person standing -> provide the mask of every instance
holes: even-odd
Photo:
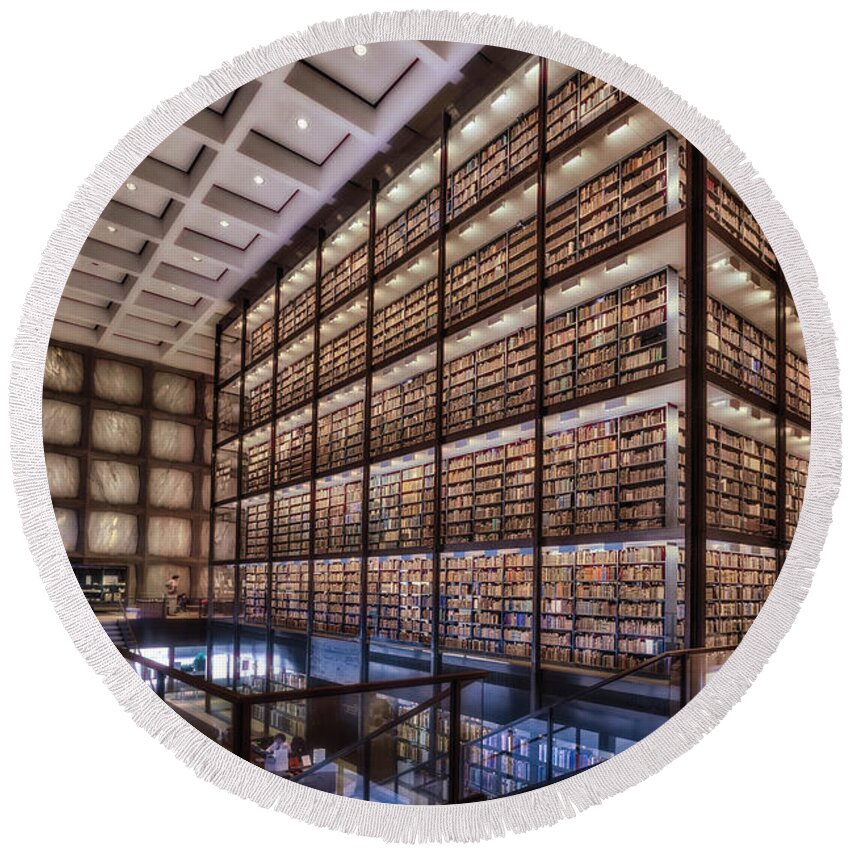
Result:
[[[166,596],[166,614],[171,614],[176,612],[177,604],[177,597],[180,579],[179,575],[174,575],[165,582]]]

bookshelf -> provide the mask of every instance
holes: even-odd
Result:
[[[437,318],[437,280],[433,278],[375,313],[373,332],[373,359],[376,363],[388,360],[401,352],[409,350],[416,345],[432,338],[436,332]]]
[[[681,643],[683,636],[684,569],[680,562],[681,547],[674,542],[613,544],[606,547],[553,547],[544,549],[541,570],[541,655],[544,662],[611,669],[631,666]]]
[[[323,272],[320,288],[320,309],[323,314],[339,303],[343,301],[350,295],[364,288],[368,281],[368,244],[364,244],[348,255],[328,271]]]
[[[434,497],[434,475],[433,452],[416,454],[408,460],[387,461],[372,468],[369,485],[369,550],[398,550],[431,546],[433,541]]]
[[[321,416],[318,421],[318,436],[316,466],[316,472],[322,473],[352,465],[363,460],[364,454],[364,403],[362,399],[353,403]]]
[[[306,555],[309,551],[310,521],[310,486],[306,484],[277,491],[274,497],[272,540],[272,559],[280,559],[300,555]]]
[[[413,251],[430,237],[438,232],[440,224],[440,186],[435,186],[422,195],[387,225],[377,231],[375,239],[375,272],[379,274],[401,257]]]
[[[373,394],[370,429],[370,451],[373,458],[423,443],[434,437],[436,402],[436,370],[429,369]]]
[[[320,554],[328,554],[358,551],[361,546],[361,522],[362,482],[359,477],[352,478],[345,475],[317,480],[316,485],[314,521],[315,525],[315,551]]]
[[[279,362],[278,367],[276,393],[277,413],[281,414],[299,407],[311,400],[313,393],[313,381],[314,359],[312,353],[289,363]]]
[[[706,646],[735,645],[740,641],[759,612],[775,580],[777,567],[776,552],[771,549],[709,542],[706,553]]]
[[[263,563],[241,565],[240,569],[241,595],[241,622],[261,625],[265,625],[267,608],[268,574],[268,565]]]
[[[480,552],[457,552],[442,556],[440,596],[440,641],[444,648],[520,658],[530,657],[533,595],[533,556],[531,550],[511,549]]]
[[[127,603],[127,572],[126,567],[96,567],[84,565],[73,565],[73,571],[87,602],[91,605],[104,604]]]
[[[311,473],[313,430],[311,419],[311,412],[307,411],[292,419],[279,421],[276,433],[274,466],[275,472],[275,485],[283,485],[305,478]],[[302,424],[295,424],[300,420],[308,419]]]
[[[269,508],[269,501],[267,497],[254,497],[242,504],[241,543],[240,550],[240,557],[245,560],[254,561],[267,560],[268,554],[270,513]]]
[[[707,168],[706,177],[706,214],[738,242],[745,246],[756,257],[770,269],[778,269],[778,262],[762,230],[751,213],[732,189],[711,170]]]
[[[535,327],[523,327],[508,336],[490,342],[445,363],[443,382],[443,429],[448,435],[533,411],[535,396]],[[492,319],[488,327],[496,327]],[[497,317],[496,322],[505,320]]]
[[[561,538],[576,534],[592,534],[674,526],[678,518],[679,486],[679,411],[674,405],[667,405],[636,413],[579,424],[572,428],[565,428],[558,422],[571,421],[569,417],[557,417],[544,439],[543,458],[542,529],[545,538]]]
[[[565,310],[560,310],[546,320],[544,342],[544,397],[547,405],[557,404],[617,386],[651,377],[680,366],[685,345],[685,309],[684,282],[673,268],[665,268]]]
[[[247,436],[243,439],[242,483],[242,494],[247,495],[252,495],[268,490],[270,485],[271,469],[271,438],[269,429],[265,429]]]
[[[432,651],[485,653],[537,663],[530,646],[539,645],[541,663],[614,670],[691,639],[687,571],[705,566],[697,554],[687,566],[682,541],[688,503],[684,386],[694,367],[686,358],[687,240],[697,216],[684,202],[687,177],[683,141],[619,91],[588,74],[567,70],[541,104],[534,105],[537,80],[492,95],[483,113],[457,121],[445,140],[384,184],[372,203],[287,274],[279,273],[278,316],[246,304],[241,320],[221,327],[214,462],[215,502],[238,534],[233,551],[215,547],[216,560],[235,561],[236,582],[248,582],[243,564],[266,565],[271,576],[269,621],[281,628],[431,646]],[[780,477],[769,429],[800,426],[811,412],[802,334],[788,333],[794,352],[778,352],[767,303],[757,306],[751,282],[733,294],[709,263],[690,283],[698,295],[708,276],[707,365],[719,385],[764,398],[765,420],[746,429],[737,411],[709,409],[705,515],[713,541],[737,541],[757,535],[759,545],[794,533],[807,470],[793,439]],[[774,288],[782,284],[768,246],[743,205],[710,174],[701,192],[708,205],[710,255],[731,231],[739,256]],[[543,180],[548,196],[541,223],[535,203]],[[445,188],[434,176],[451,159]],[[631,129],[612,130],[610,111]],[[374,242],[362,242],[374,212]],[[543,339],[537,339],[537,309],[543,309]],[[536,124],[545,106],[545,133]]]
[[[531,168],[536,161],[538,144],[537,111],[536,107],[522,115],[449,174],[447,185],[447,222],[451,222],[492,195],[512,177]]]
[[[237,494],[238,456],[237,445],[235,441],[216,449],[213,461],[213,475],[215,499],[217,503],[234,498]]]
[[[337,559],[317,560],[313,562],[313,631],[319,633],[355,635],[359,632],[360,614],[360,571],[361,563],[359,558],[343,558]]]
[[[446,325],[448,329],[473,316],[489,305],[495,304],[533,288],[535,284],[537,255],[536,236],[536,218],[520,222],[511,229],[452,265],[446,275],[445,309]]]
[[[646,229],[684,207],[684,171],[680,167],[680,150],[682,143],[671,133],[665,133],[655,141],[641,148],[547,205],[545,226],[546,236],[545,273],[548,278],[558,275],[578,262]]]
[[[811,417],[811,394],[809,372],[807,362],[788,348],[785,357],[785,398],[787,410],[807,420]]]
[[[374,458],[426,442],[434,437],[434,421],[437,405],[436,398],[437,374],[434,369],[429,369],[373,394],[372,399],[372,415],[370,431],[370,452]]]
[[[431,643],[432,576],[433,564],[431,556],[413,555],[399,555],[386,557],[371,557],[368,562],[367,585],[367,629],[369,638],[426,645]]]
[[[315,289],[311,286],[296,296],[290,301],[284,303],[283,292],[281,296],[281,308],[278,318],[278,337],[282,344],[298,333],[308,328],[313,322],[315,318],[316,306]]]
[[[304,560],[274,562],[272,567],[271,612],[272,627],[304,632],[307,628],[308,612],[309,562]]]
[[[335,338],[321,345],[319,356],[319,391],[324,392],[363,372],[365,368],[366,346],[366,324],[364,320]]]
[[[776,399],[776,343],[771,337],[715,298],[709,297],[707,321],[707,365],[714,371],[732,380],[756,394],[769,399]]]
[[[767,535],[775,535],[777,508],[777,464],[775,448],[761,441],[710,421],[707,424],[707,455],[706,486],[707,524],[712,527]]]
[[[522,539],[531,537],[533,526],[533,498],[535,456],[533,439],[522,439],[499,446],[443,458],[443,540],[449,544]]]
[[[801,457],[790,452],[786,452],[785,459],[785,519],[784,538],[787,542],[792,540],[798,523],[803,501],[808,473],[809,462],[807,458]]]

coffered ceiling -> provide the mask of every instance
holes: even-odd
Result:
[[[54,338],[195,371],[212,373],[216,322],[232,308],[236,294],[273,258],[279,262],[303,228],[350,193],[352,177],[387,154],[402,135],[414,133],[409,124],[447,86],[461,91],[468,74],[482,86],[503,70],[489,58],[482,63],[477,45],[430,42],[369,44],[364,56],[349,48],[322,55],[283,68],[251,82],[197,114],[158,147],[136,169],[106,207],[82,249],[67,282],[53,328]]]

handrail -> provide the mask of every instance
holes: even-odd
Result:
[[[316,772],[331,763],[351,753],[411,718],[450,697],[450,689],[444,689],[437,694],[411,708],[354,742],[333,753],[320,762],[294,777],[294,781],[299,781],[303,778]]]
[[[212,695],[232,703],[239,702],[245,698],[230,690],[207,680],[202,676],[195,675],[160,663],[130,651],[119,650],[128,662],[140,664],[160,673],[204,691]]]
[[[263,693],[242,694],[209,681],[204,677],[185,672],[129,651],[121,651],[128,662],[141,664],[163,674],[233,703],[256,705],[322,697],[329,697],[421,686],[458,682],[466,682],[485,677],[489,672],[482,670],[474,670],[456,673],[444,673],[431,676],[413,677],[402,679],[379,680],[374,682],[324,686]]]
[[[301,699],[338,696],[399,689],[409,687],[415,687],[456,682],[468,682],[488,676],[488,672],[480,669],[457,673],[445,673],[434,675],[401,679],[378,680],[374,682],[324,686],[267,694],[253,694],[246,699],[253,704],[263,704]]]
[[[670,658],[732,651],[737,647],[731,646],[721,647],[701,647],[685,649],[668,650],[645,660],[632,667],[625,669],[556,702],[529,713],[511,722],[498,727],[477,738],[463,743],[464,748],[479,744],[488,738],[510,729],[528,720],[537,718],[540,714],[548,713],[570,702],[584,699],[590,694],[619,680],[627,677],[666,658]]]
[[[134,644],[134,648],[137,648],[139,644],[138,639],[131,625],[123,602],[118,601],[122,614],[122,619]]]

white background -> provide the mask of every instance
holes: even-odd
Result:
[[[323,19],[395,6],[379,0],[353,3],[169,2],[112,3],[16,3],[3,33],[2,225],[4,274],[0,360],[5,401],[12,337],[41,250],[74,191],[116,141],[161,100],[234,55]],[[295,844],[340,838],[259,808],[204,783],[132,723],[77,653],[50,606],[24,542],[14,502],[7,450],[0,456],[0,496],[7,527],[2,554],[2,771],[10,784],[0,804],[8,846],[45,847],[80,842],[91,848]],[[576,35],[645,68],[725,128],[752,159],[802,234],[839,327],[848,316],[847,209],[847,46],[836,3],[807,2],[784,14],[779,3],[675,2],[515,3],[489,0],[487,12],[522,16]],[[837,846],[847,839],[842,808],[848,805],[848,621],[847,497],[838,506],[834,528],[799,620],[749,694],[699,746],[651,780],[579,816],[535,835],[504,838],[493,846],[517,848],[538,840],[582,846],[653,848],[660,846]],[[420,6],[476,11],[472,3],[445,0]],[[377,841],[346,836],[346,846],[377,846]],[[8,417],[1,417],[0,428],[8,446]],[[845,331],[842,360],[849,362]]]

